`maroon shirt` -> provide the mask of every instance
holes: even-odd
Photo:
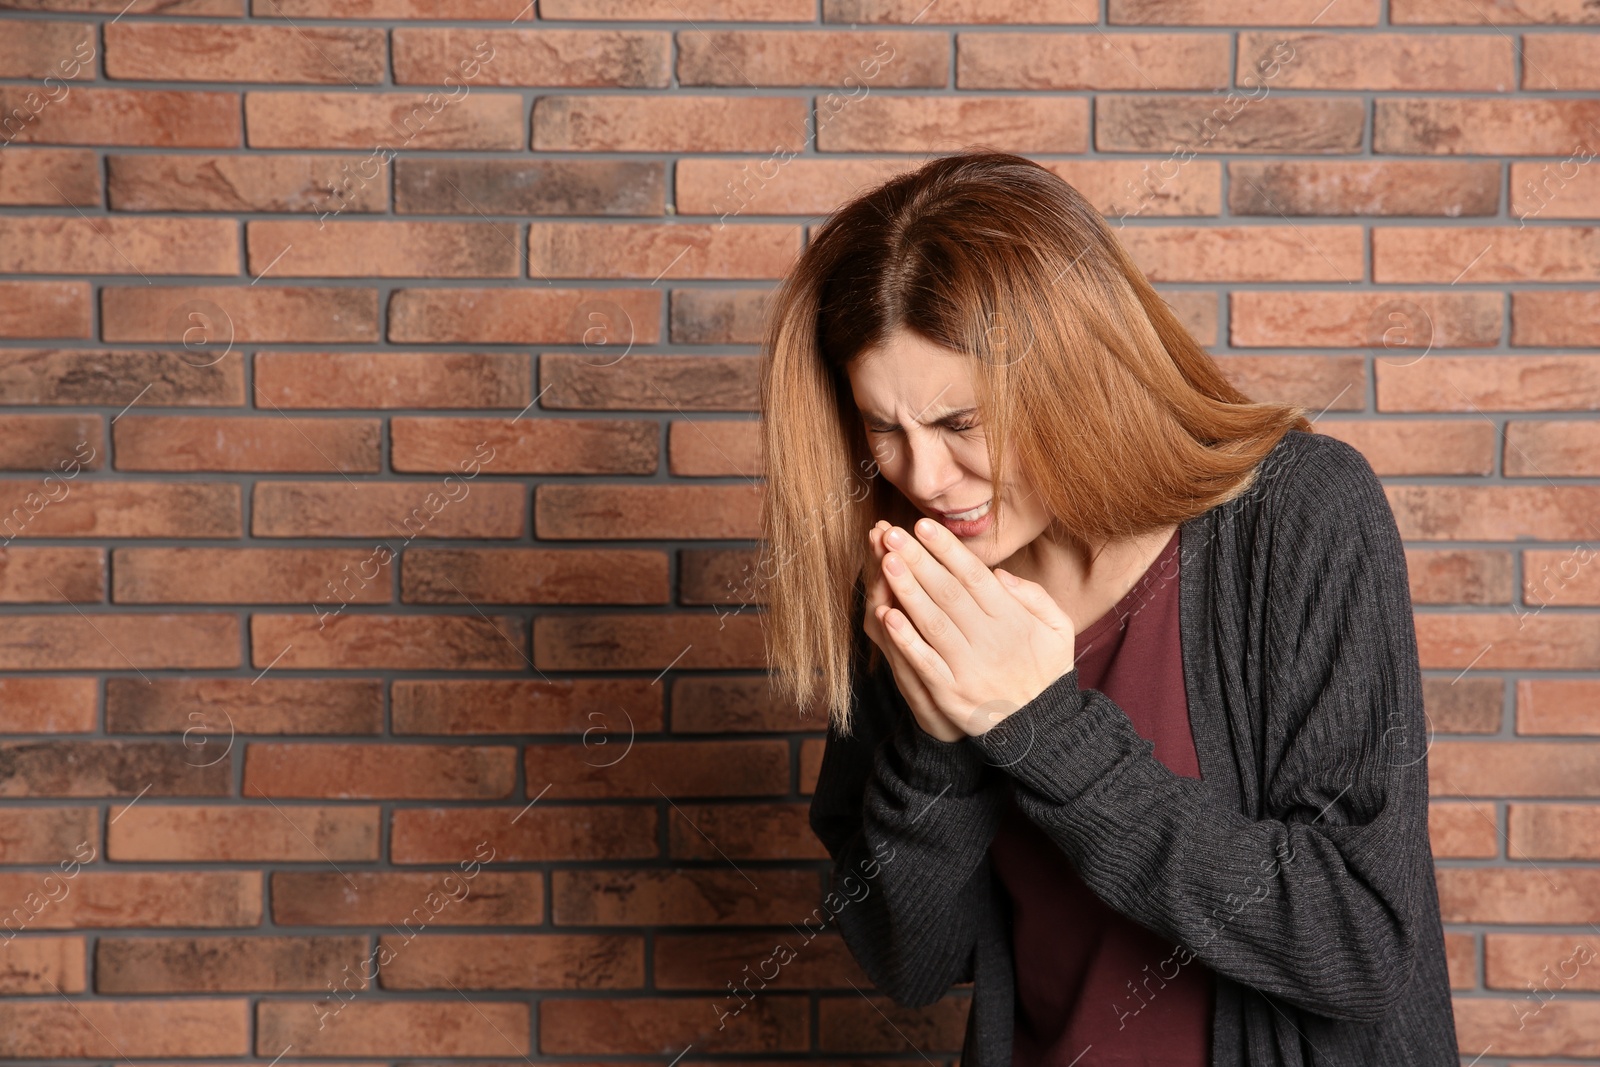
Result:
[[[1181,965],[1176,945],[1133,922],[1101,901],[1079,877],[1068,859],[1041,829],[1019,811],[1012,800],[990,847],[991,859],[1012,900],[1016,998],[1013,1067],[1209,1067],[1213,1003],[1212,973],[1198,958]],[[1175,531],[1165,549],[1127,596],[1076,638],[1079,688],[1100,690],[1125,711],[1138,734],[1154,742],[1154,756],[1176,774],[1201,778],[1188,717],[1179,632],[1179,535]]]

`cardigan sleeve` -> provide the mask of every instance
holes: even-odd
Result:
[[[919,1007],[934,1003],[954,984],[974,979],[974,953],[981,920],[991,905],[988,849],[1006,804],[1005,779],[985,762],[968,738],[948,744],[924,732],[895,688],[886,666],[879,675],[856,671],[851,736],[845,737],[830,723],[808,821],[833,860],[825,906],[836,914],[842,938],[873,984],[902,1007]]]
[[[1265,600],[1259,639],[1248,634],[1242,645],[1261,658],[1243,673],[1259,680],[1256,749],[1262,817],[1247,817],[1195,779],[1170,772],[1109,696],[1079,687],[1076,667],[973,743],[1015,780],[1017,806],[1063,850],[1088,885],[1110,906],[1180,946],[1179,965],[1196,956],[1217,973],[1331,1019],[1376,1021],[1391,1008],[1411,976],[1422,892],[1418,873],[1431,859],[1427,829],[1427,773],[1420,674],[1403,546],[1380,483],[1358,450],[1330,438],[1270,490],[1264,548],[1252,586]]]

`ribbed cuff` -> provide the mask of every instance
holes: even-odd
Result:
[[[946,795],[966,796],[977,792],[982,785],[987,763],[968,737],[949,743],[936,738],[922,729],[912,715],[900,720],[893,741],[903,775],[908,784],[921,791],[935,793],[948,789]]]
[[[1045,795],[1063,799],[1086,787],[1099,772],[1100,755],[1088,741],[1088,736],[1101,721],[1096,705],[1079,686],[1079,673],[1075,667],[1045,688],[1039,695],[986,732],[969,740],[985,762]]]

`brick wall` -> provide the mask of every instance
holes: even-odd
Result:
[[[762,297],[840,199],[937,151],[978,143],[1045,160],[1103,210],[1146,271],[1244,388],[1322,411],[1317,428],[1358,445],[1385,480],[1408,550],[1432,727],[1433,831],[1463,1049],[1482,1064],[1600,1062],[1600,570],[1592,561],[1600,516],[1600,166],[1600,14],[1584,0],[898,0],[248,0],[0,0],[0,519],[0,792],[9,802],[0,835],[0,1056],[32,1062],[613,1059],[954,1061],[969,991],[913,1012],[879,998],[831,931],[811,942],[762,990],[774,948],[819,902],[825,854],[805,825],[822,724],[766,699],[757,616],[736,594],[758,529],[754,357]]]

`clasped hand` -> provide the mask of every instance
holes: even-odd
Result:
[[[1075,625],[1041,586],[998,569],[992,571],[949,530],[927,517],[915,524],[915,536],[882,520],[869,533],[873,551],[867,565],[865,632],[884,651],[899,689],[924,732],[950,743],[986,733],[1074,668]]]

